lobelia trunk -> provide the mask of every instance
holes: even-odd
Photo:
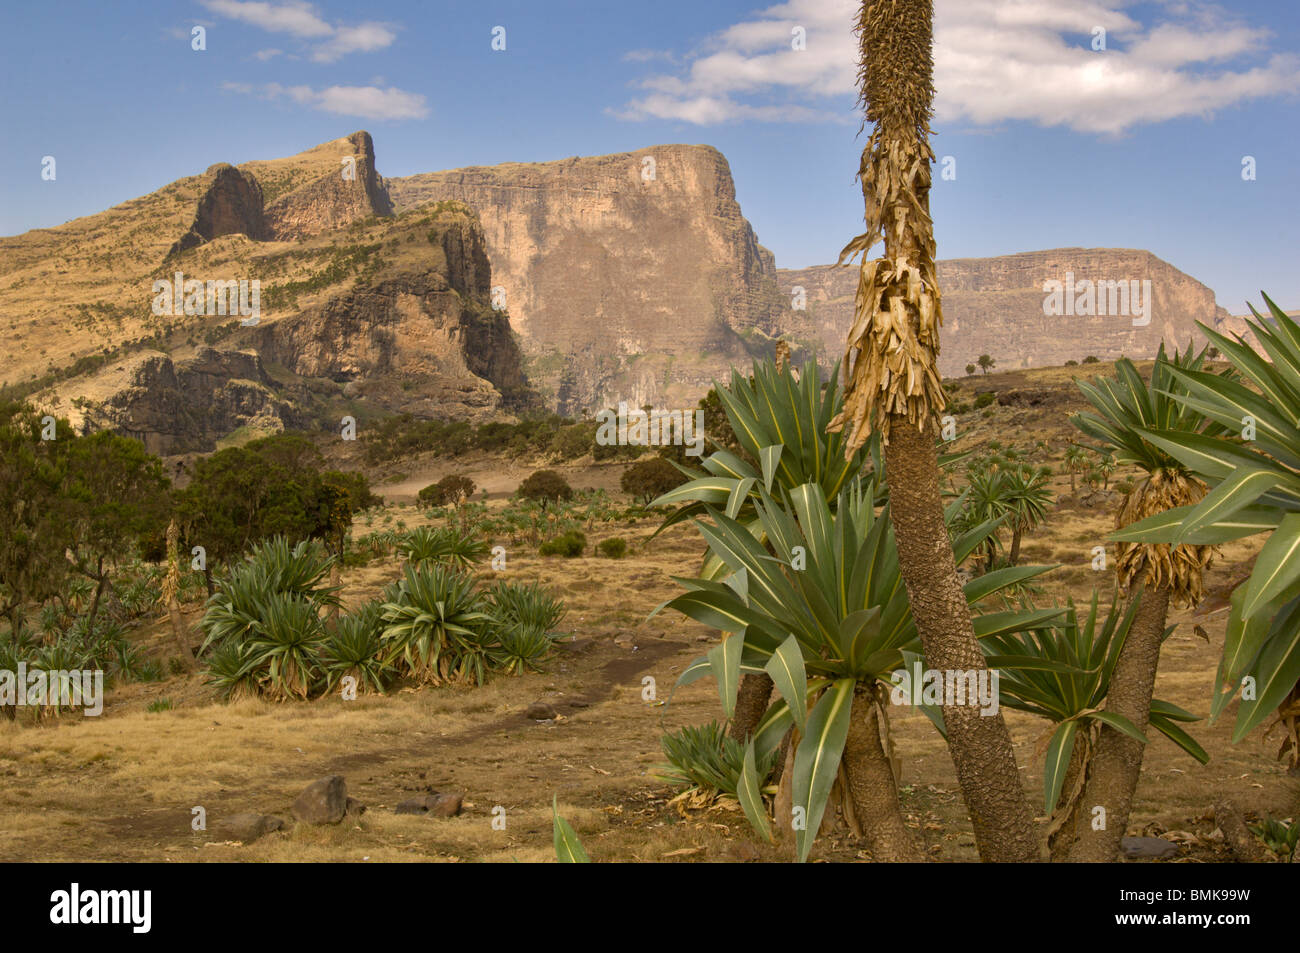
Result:
[[[855,690],[843,758],[849,796],[852,800],[855,817],[875,861],[880,862],[916,862],[924,859],[916,836],[905,825],[892,766],[881,742],[880,722],[875,699],[870,689],[860,686]]]
[[[743,675],[739,688],[734,716],[729,732],[730,736],[743,744],[754,732],[767,710],[774,687],[771,677],[764,673],[751,673]]]
[[[784,749],[784,759],[773,808],[774,822],[774,834],[777,841],[788,847],[792,859],[797,859],[797,845],[794,838],[793,821],[793,794],[792,785],[794,757],[800,738],[797,729],[792,728],[787,735]]]
[[[852,365],[843,408],[828,429],[852,428],[849,452],[861,446],[872,431],[881,432],[899,562],[928,668],[985,676],[987,668],[960,582],[945,520],[936,448],[936,421],[946,403],[937,366],[942,315],[929,196],[934,153],[929,142],[933,97],[933,0],[863,0],[859,13],[861,103],[872,132],[858,168],[864,201],[866,231],[846,245],[840,260],[863,254],[853,320],[846,347],[845,367]],[[943,706],[949,747],[982,860],[1010,862],[1038,860],[1038,838],[1018,772],[1011,737],[1001,714],[983,716],[976,704]],[[884,239],[884,257],[870,262],[864,259],[879,240]]]
[[[929,669],[984,673],[988,669],[978,644],[965,595],[959,580],[943,512],[933,423],[921,433],[903,417],[896,417],[885,455],[891,497],[890,512],[896,535],[900,566]],[[1033,820],[1020,780],[1011,737],[1001,713],[985,716],[973,705],[943,705],[950,750],[981,858],[988,862],[1026,862],[1039,860],[1039,846]]]
[[[168,556],[168,576],[164,585],[165,589],[168,615],[175,643],[181,658],[187,669],[193,673],[196,666],[195,659],[186,634],[177,594],[180,582],[179,557],[179,528],[174,518],[170,523],[166,533]]]
[[[1065,858],[1073,862],[1110,862],[1117,859],[1126,832],[1143,759],[1145,745],[1106,725],[1102,726],[1091,763],[1074,834],[1074,842]],[[1169,589],[1153,586],[1143,593],[1129,633],[1116,661],[1105,706],[1106,710],[1124,717],[1145,735],[1149,720],[1149,712],[1170,599]],[[1104,826],[1099,830],[1095,829],[1097,807],[1105,809]]]
[[[335,560],[330,571],[330,586],[336,589],[341,586],[341,558]],[[340,604],[335,602],[330,611],[330,617],[332,621],[337,623],[340,613]]]
[[[89,635],[93,636],[95,622],[98,610],[107,581],[107,576],[103,571],[103,560],[101,556],[98,561],[96,574],[90,578],[96,579],[96,586],[88,616],[87,629]]]

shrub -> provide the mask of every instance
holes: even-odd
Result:
[[[745,747],[726,735],[723,727],[714,721],[701,726],[686,726],[678,731],[665,734],[661,739],[661,746],[669,763],[659,769],[659,776],[668,783],[712,797],[723,794],[735,797],[745,757]],[[767,778],[774,765],[777,749],[759,757],[756,764],[760,781]]]
[[[625,555],[627,548],[627,542],[621,537],[610,537],[600,542],[597,547],[600,554],[605,557],[613,559],[620,559]]]
[[[548,631],[554,628],[564,616],[566,609],[563,602],[535,581],[526,585],[503,582],[499,582],[488,590],[487,597],[493,613],[502,624],[519,623]]]
[[[623,473],[620,484],[622,490],[647,505],[654,499],[686,482],[687,477],[665,458],[657,456],[634,464]]]
[[[364,692],[382,692],[392,668],[382,656],[380,636],[382,631],[383,603],[373,599],[348,615],[342,616],[327,637],[321,652],[323,665],[327,676],[327,691],[335,688],[345,676],[356,678],[358,690]]]
[[[584,533],[578,530],[572,530],[544,543],[539,547],[539,555],[544,556],[560,555],[569,558],[581,556],[586,546],[586,537]]]
[[[1070,366],[1079,366],[1079,362],[1072,359],[1065,362],[1065,366],[1069,367]]]
[[[337,590],[322,584],[333,563],[320,543],[305,541],[291,547],[283,537],[276,537],[255,546],[249,559],[233,568],[228,576],[219,581],[200,626],[206,637],[200,655],[210,653],[207,662],[208,679],[227,700],[246,694],[264,694],[274,699],[307,697],[322,674],[318,655],[325,636],[320,611],[338,604]]]
[[[425,505],[437,507],[449,505],[459,506],[471,497],[477,488],[471,478],[458,474],[450,474],[441,480],[422,489],[417,496],[419,502]]]
[[[480,539],[461,535],[451,528],[439,528],[419,527],[406,534],[397,544],[397,549],[409,564],[417,566],[426,563],[443,563],[456,568],[469,568],[488,553],[487,544]]]
[[[555,642],[549,632],[536,626],[519,623],[513,623],[500,628],[497,633],[497,639],[500,647],[495,660],[497,665],[508,674],[521,674],[528,669],[537,669],[537,663],[549,655]]]
[[[402,673],[433,684],[455,681],[470,681],[482,685],[492,660],[489,654],[495,643],[492,631],[495,625],[480,594],[476,591],[472,580],[440,564],[427,563],[419,566],[408,565],[392,599],[382,606],[383,631],[380,637],[386,661]]]
[[[595,445],[595,430],[590,424],[574,424],[558,431],[552,442],[551,447],[552,452],[562,460],[568,460],[578,458],[592,452]]]
[[[570,500],[573,496],[573,489],[560,474],[552,470],[543,469],[535,472],[523,481],[518,490],[518,494],[525,499],[532,500],[539,503],[544,507],[551,503]]]
[[[1099,363],[1099,359],[1095,356],[1090,355],[1084,358],[1082,362],[1084,364],[1094,364]]]
[[[982,409],[992,404],[996,401],[996,394],[991,391],[977,393],[974,403],[975,409]]]

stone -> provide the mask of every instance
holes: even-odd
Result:
[[[278,817],[253,813],[238,813],[218,820],[215,830],[229,839],[246,843],[250,843],[271,832],[283,829],[284,821]]]
[[[351,817],[359,817],[365,813],[367,809],[365,805],[357,799],[349,796],[346,800],[345,811],[345,815]]]
[[[304,789],[293,804],[293,815],[299,822],[315,825],[339,823],[347,813],[349,799],[347,793],[344,778],[338,775],[332,775],[313,782]]]
[[[456,816],[461,813],[463,802],[463,794],[435,793],[425,796],[403,800],[395,808],[395,814],[417,814],[444,818]]]
[[[1121,843],[1121,850],[1125,857],[1131,859],[1153,858],[1160,859],[1174,855],[1178,852],[1178,844],[1157,837],[1123,837]]]
[[[526,718],[539,721],[546,720],[552,720],[556,718],[556,711],[552,706],[544,702],[538,701],[534,701],[527,709],[525,713]]]
[[[463,795],[458,794],[440,793],[426,797],[429,816],[445,818],[455,816],[461,813],[463,801]]]
[[[729,845],[722,851],[722,858],[725,862],[734,863],[748,863],[757,862],[761,856],[757,848],[752,844],[746,841],[738,841]]]

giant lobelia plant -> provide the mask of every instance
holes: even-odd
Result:
[[[887,724],[885,698],[895,671],[918,660],[919,641],[887,511],[877,516],[867,484],[854,479],[840,491],[833,509],[818,483],[802,484],[777,501],[766,482],[758,484],[758,501],[752,504],[759,532],[706,503],[696,524],[713,554],[730,572],[721,582],[703,576],[676,580],[688,590],[663,605],[729,634],[720,645],[685,670],[680,685],[710,674],[716,678],[725,715],[733,716],[741,674],[763,672],[770,676],[780,696],[767,710],[749,742],[737,796],[748,817],[763,837],[773,836],[754,765],[772,753],[793,728],[789,815],[778,805],[778,824],[792,826],[797,856],[806,860],[834,791],[851,829],[864,836],[877,860],[917,859],[916,847],[901,820],[894,769],[881,740],[881,723]],[[976,615],[976,634],[988,637],[1040,626],[1059,615],[1061,610],[1014,609]],[[970,580],[963,595],[970,605],[1015,587],[1051,567],[1009,567]],[[953,545],[962,560],[983,544],[998,522],[992,520],[960,536]],[[942,728],[944,720],[936,707],[926,712]]]
[[[1269,316],[1262,315],[1253,307],[1249,327],[1259,347],[1255,349],[1240,335],[1227,336],[1202,325],[1205,335],[1245,381],[1191,367],[1169,368],[1177,386],[1165,388],[1170,398],[1216,423],[1217,432],[1197,432],[1154,425],[1144,431],[1145,437],[1213,487],[1203,499],[1146,518],[1115,534],[1114,539],[1136,544],[1193,546],[1216,544],[1264,533],[1268,534],[1249,579],[1232,592],[1226,638],[1210,715],[1215,720],[1240,690],[1241,699],[1232,736],[1237,743],[1275,711],[1284,736],[1279,756],[1300,765],[1300,543],[1300,325],[1265,295]]]

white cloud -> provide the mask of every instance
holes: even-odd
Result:
[[[256,51],[253,55],[257,60],[265,62],[283,53],[283,50],[271,48]]]
[[[300,38],[328,37],[334,33],[334,27],[317,15],[312,5],[304,0],[287,0],[279,4],[249,0],[203,0],[205,6],[214,13],[254,25],[271,32],[285,32]]]
[[[252,25],[269,32],[286,34],[311,44],[311,58],[316,62],[331,63],[352,52],[372,52],[389,47],[396,40],[396,31],[391,25],[372,21],[350,26],[330,23],[318,14],[314,6],[305,0],[283,0],[277,4],[258,0],[201,0],[208,9],[222,16]]]
[[[243,94],[260,96],[271,100],[287,98],[300,105],[330,113],[378,120],[417,119],[428,117],[429,112],[425,96],[393,87],[381,88],[377,86],[331,86],[317,89],[307,85],[286,86],[276,83],[254,86],[247,83],[225,82],[222,88]]]
[[[629,51],[623,54],[622,60],[629,62],[649,62],[657,60],[676,62],[676,56],[672,51],[644,49]]]
[[[1127,15],[1132,0],[936,0],[935,43],[936,121],[988,125],[1013,119],[1113,135],[1138,125],[1189,116],[1202,116],[1252,99],[1300,91],[1300,56],[1268,50],[1270,35],[1201,0],[1164,0],[1157,15],[1144,24]],[[858,0],[787,0],[713,36],[682,70],[649,76],[638,84],[643,92],[615,113],[623,118],[679,120],[703,125],[745,119],[777,121],[846,120],[856,93],[857,47],[853,30]],[[791,49],[792,30],[800,26],[806,33],[806,50]],[[1095,27],[1106,29],[1106,51],[1091,49]]]
[[[396,33],[386,25],[378,22],[368,22],[352,27],[340,27],[335,33],[332,39],[313,52],[312,59],[318,62],[334,62],[342,56],[354,52],[373,52],[387,47],[393,43],[396,38]]]

